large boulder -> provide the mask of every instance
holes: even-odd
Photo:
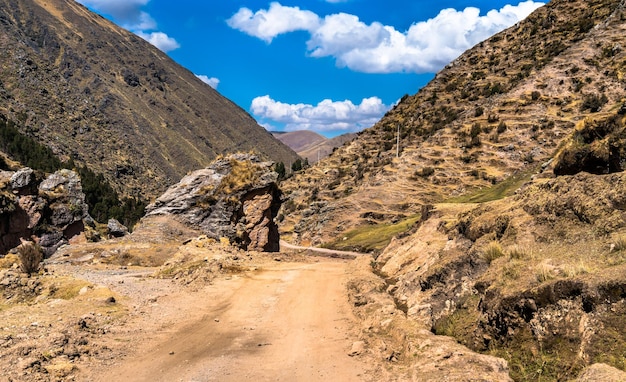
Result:
[[[29,168],[24,168],[15,172],[7,171],[0,172],[0,209],[0,256],[20,244],[20,239],[37,240],[42,247],[46,256],[50,256],[62,245],[68,243],[71,238],[84,231],[84,221],[91,221],[81,184],[79,176],[73,171],[64,169],[51,174],[46,177],[41,173],[36,172]]]
[[[108,220],[107,226],[107,230],[109,237],[122,237],[128,235],[129,232],[127,227],[122,224],[117,220],[113,218],[112,218]]]
[[[202,231],[208,236],[217,239],[224,237],[244,248],[250,250],[273,252],[279,250],[279,239],[278,230],[274,220],[281,203],[281,193],[277,185],[277,174],[273,171],[271,162],[261,162],[256,156],[248,154],[237,154],[217,160],[208,167],[188,174],[177,184],[171,187],[152,204],[147,207],[146,217],[161,215],[172,215],[185,224]]]

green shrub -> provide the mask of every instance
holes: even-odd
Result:
[[[541,96],[541,93],[538,91],[533,91],[531,94],[531,99],[534,101],[538,100]]]
[[[583,111],[588,110],[593,113],[597,112],[608,102],[608,98],[603,94],[600,96],[596,94],[586,94],[583,98],[583,100],[580,108],[582,112]]]
[[[507,126],[505,122],[503,121],[501,121],[498,125],[497,129],[497,133],[500,134],[506,131],[507,130]]]

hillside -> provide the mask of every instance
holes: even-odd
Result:
[[[76,163],[88,165],[95,173],[100,173],[124,195],[150,199],[158,195],[188,172],[208,165],[216,156],[233,152],[254,151],[273,161],[291,162],[298,158],[294,152],[276,140],[249,115],[150,44],[133,34],[120,28],[72,0],[1,0],[0,5],[0,45],[4,53],[0,56],[0,114],[17,123],[21,131],[48,146],[63,160],[73,158]]]
[[[307,159],[310,164],[315,163],[322,159],[327,157],[337,148],[350,141],[356,137],[356,134],[351,133],[343,134],[339,136],[331,138],[327,138],[319,134],[312,131],[296,131],[284,133],[272,133],[276,138],[294,150],[300,156]]]
[[[390,300],[402,314],[391,322],[385,321],[384,332],[404,338],[394,351],[400,359],[416,351],[404,324],[423,326],[440,337],[452,338],[476,352],[506,360],[509,376],[516,381],[624,381],[626,338],[624,334],[626,303],[626,203],[624,199],[626,180],[626,101],[624,94],[626,7],[623,1],[554,1],[533,13],[528,19],[471,49],[441,71],[432,82],[413,96],[408,96],[372,128],[322,162],[288,180],[291,196],[284,209],[283,232],[303,243],[322,243],[331,248],[372,252],[370,284],[355,286],[352,294],[357,314],[374,322],[382,318],[380,298]],[[424,359],[410,358],[407,368],[422,371]],[[364,329],[361,336],[376,344],[375,330]],[[396,158],[395,133],[400,126],[400,155]]]
[[[426,86],[413,96],[406,96],[373,127],[360,133],[358,137],[312,168],[290,179],[284,186],[290,196],[284,210],[283,232],[296,242],[323,243],[345,235],[356,227],[391,221],[398,221],[418,213],[424,205],[494,187],[494,195],[501,196],[514,189],[514,185],[545,169],[548,177],[552,172],[548,162],[582,121],[602,119],[615,114],[623,106],[626,44],[623,2],[618,0],[572,1],[555,0],[531,14],[527,19],[470,49],[445,68]],[[400,156],[396,159],[396,131],[400,127]]]

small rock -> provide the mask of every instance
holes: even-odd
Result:
[[[626,373],[620,370],[608,365],[600,363],[596,363],[588,367],[581,373],[576,382],[585,382],[598,381],[615,382],[622,381],[626,380]]]
[[[360,355],[365,351],[365,345],[364,341],[357,341],[352,344],[350,351],[349,350],[348,355],[352,357]]]
[[[108,233],[110,237],[122,237],[127,235],[128,233],[128,228],[115,219],[114,220],[113,218],[108,220],[107,227]]]
[[[20,189],[29,186],[35,177],[33,177],[34,171],[27,167],[19,170],[12,175],[10,179],[10,184],[12,189],[15,190]]]
[[[104,301],[109,304],[113,304],[116,303],[116,299],[112,296],[109,297]]]

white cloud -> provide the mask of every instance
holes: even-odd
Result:
[[[141,31],[135,31],[134,33],[140,37],[147,41],[162,51],[167,52],[179,48],[180,46],[176,40],[170,37],[166,34],[162,32],[157,32],[145,33]]]
[[[255,98],[252,102],[251,110],[254,115],[260,119],[259,123],[265,126],[271,125],[270,121],[285,124],[285,131],[304,130],[312,130],[324,132],[355,132],[370,127],[375,123],[389,110],[391,106],[384,105],[379,97],[364,98],[358,106],[348,100],[342,101],[334,101],[326,99],[316,105],[304,104],[288,104],[273,100],[270,95]]]
[[[228,18],[227,23],[231,28],[236,29],[263,40],[269,43],[275,37],[281,34],[291,32],[302,30],[307,31],[313,31],[317,29],[320,21],[319,17],[313,12],[300,10],[300,7],[286,7],[276,2],[271,2],[269,10],[260,10],[254,13],[248,8],[242,8],[229,19]]]
[[[157,27],[156,21],[146,12],[140,9],[151,0],[76,0],[76,1],[97,11],[111,16],[118,24],[136,34],[161,50],[167,52],[181,47],[175,39],[162,32],[156,31]]]
[[[209,78],[208,76],[204,75],[196,75],[197,77],[205,83],[210,86],[214,89],[217,89],[218,85],[219,85],[220,81],[218,78],[212,77]]]
[[[369,25],[364,23],[356,16],[343,13],[328,15],[322,19],[311,11],[303,11],[296,7],[286,7],[275,2],[271,4],[269,10],[260,10],[255,13],[246,8],[241,8],[228,22],[229,26],[261,39],[269,43],[278,35],[299,30],[310,32],[310,38],[307,43],[308,54],[313,57],[334,57],[338,66],[347,67],[355,71],[373,73],[408,72],[419,73],[436,72],[469,48],[521,20],[545,3],[530,1],[526,1],[515,5],[507,5],[499,10],[491,10],[481,17],[479,8],[469,7],[460,12],[454,9],[444,9],[435,18],[415,23],[405,32],[397,31],[394,27],[375,22]]]

